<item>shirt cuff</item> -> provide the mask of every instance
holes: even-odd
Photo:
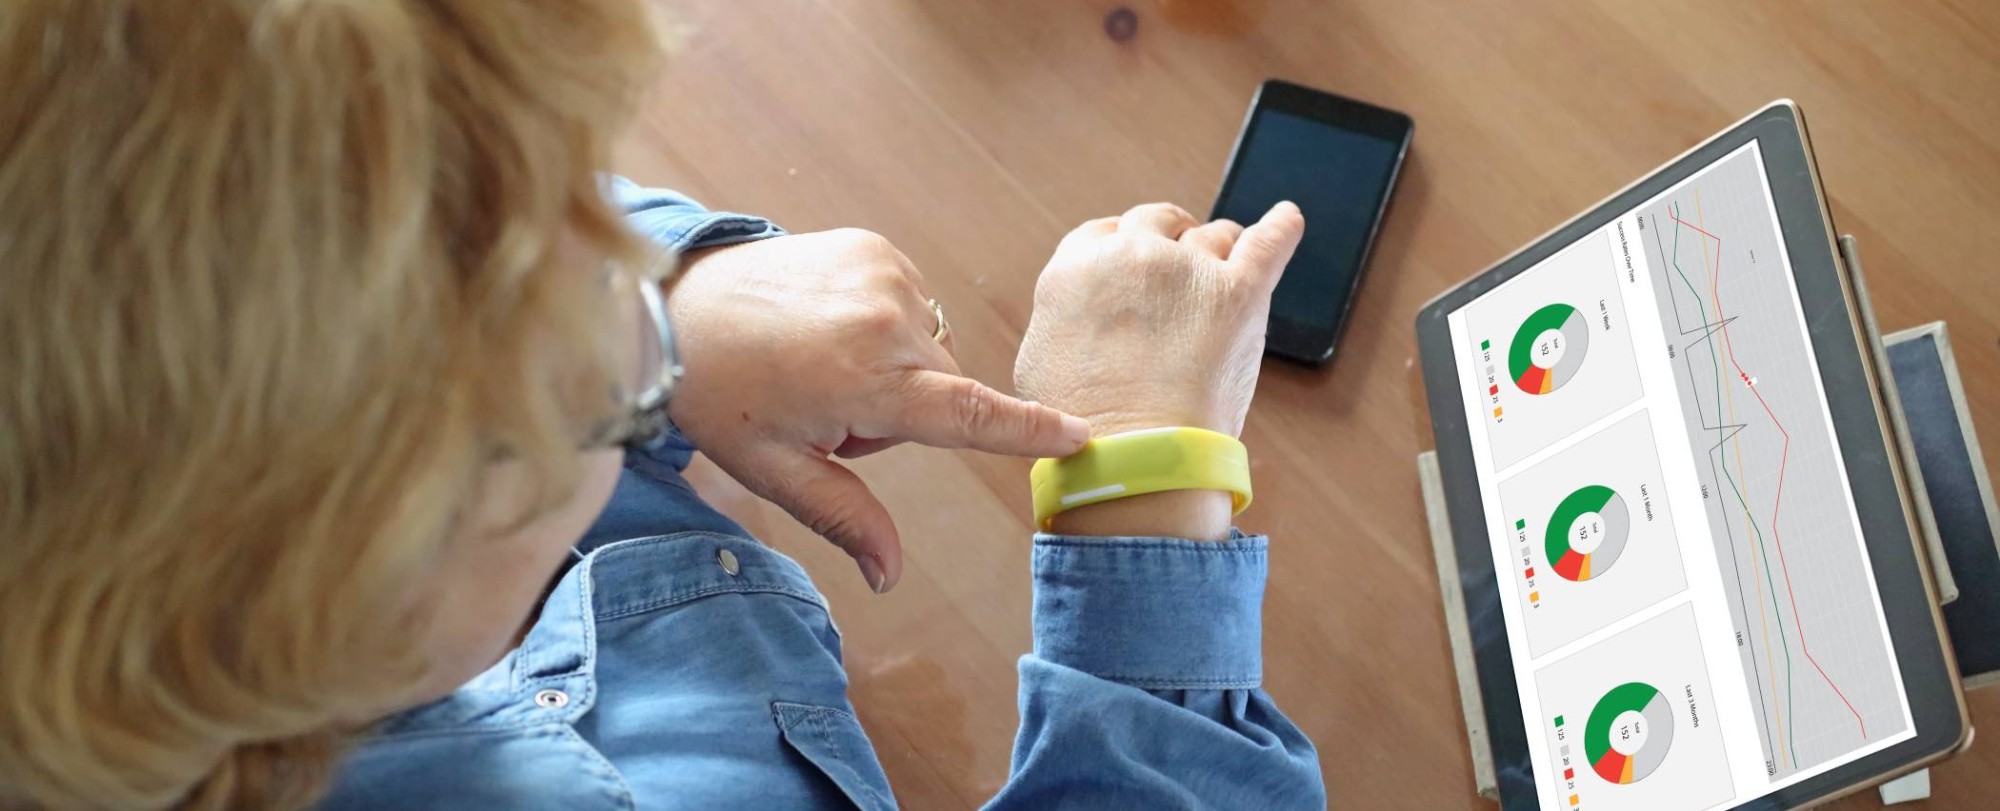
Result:
[[[709,211],[692,199],[673,190],[644,187],[616,175],[607,177],[607,191],[614,203],[625,210],[628,224],[637,232],[669,252],[678,254],[700,249],[741,243],[785,235],[784,230],[765,218],[729,212]]]
[[[1267,575],[1267,537],[1234,534],[1230,541],[1210,542],[1148,537],[1086,537],[1039,534],[1033,544],[1035,656],[1109,680],[1146,689],[1253,689],[1261,683],[1261,606]]]

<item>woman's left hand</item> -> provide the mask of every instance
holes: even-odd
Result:
[[[934,340],[938,320],[914,265],[881,236],[855,228],[782,237],[690,253],[667,303],[686,374],[670,413],[685,435],[723,470],[853,556],[872,589],[885,592],[898,581],[902,564],[898,534],[889,513],[857,476],[828,456],[859,457],[904,442],[1023,456],[1064,456],[1079,450],[1090,433],[1085,420],[1005,395],[961,374],[946,339]]]

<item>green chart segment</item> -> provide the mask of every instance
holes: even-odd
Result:
[[[1630,531],[1630,513],[1622,497],[1611,488],[1599,485],[1589,485],[1576,490],[1561,501],[1550,518],[1545,537],[1545,551],[1552,569],[1563,578],[1578,582],[1590,580],[1608,571],[1625,548]]]
[[[1543,307],[1529,316],[1516,331],[1509,349],[1508,366],[1510,376],[1521,391],[1535,395],[1547,394],[1566,384],[1582,366],[1589,342],[1589,324],[1574,306],[1558,303]]]
[[[1589,715],[1584,734],[1585,753],[1595,772],[1606,781],[1618,784],[1629,784],[1646,778],[1660,766],[1670,748],[1674,730],[1672,706],[1659,690],[1645,683],[1631,682],[1612,689],[1599,700]]]

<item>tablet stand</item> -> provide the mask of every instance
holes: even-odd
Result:
[[[1966,406],[1944,323],[1936,322],[1883,337],[1877,327],[1851,234],[1840,238],[1841,259],[1880,377],[1879,381],[1941,606],[1966,689],[2000,684],[2000,513]],[[1418,454],[1417,463],[1470,748],[1477,793],[1498,800],[1494,760],[1485,724],[1484,701],[1476,675],[1470,630],[1435,450]],[[1885,805],[1928,798],[1930,783],[1927,768],[1884,783],[1879,789]]]

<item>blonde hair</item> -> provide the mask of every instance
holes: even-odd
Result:
[[[534,462],[556,500],[573,485],[578,419],[607,396],[597,261],[644,262],[644,249],[599,192],[611,141],[655,67],[660,41],[640,0],[13,0],[0,7],[0,806],[181,808],[300,806],[323,790],[345,725],[410,689],[424,665],[422,580],[495,452]]]

